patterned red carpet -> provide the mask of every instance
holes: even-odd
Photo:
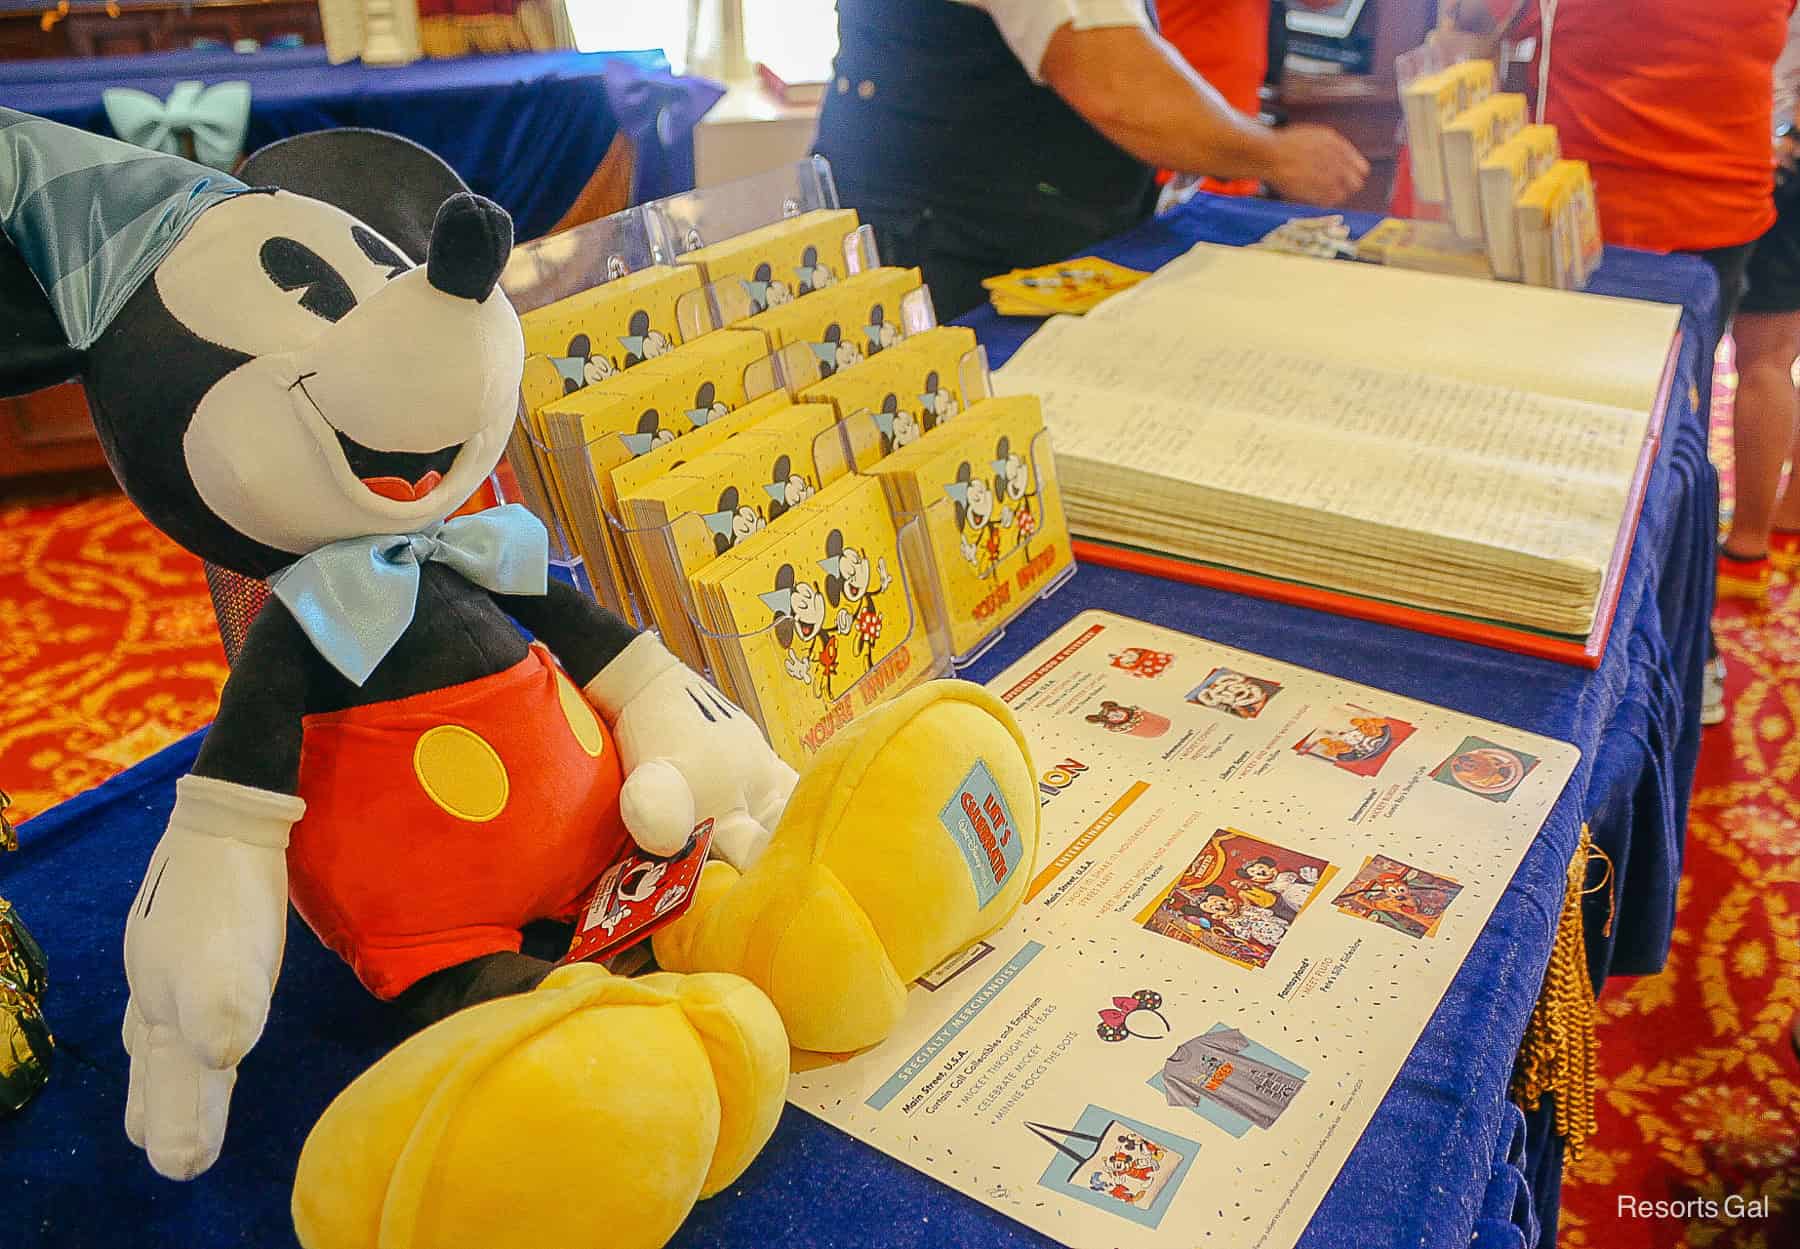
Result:
[[[226,668],[200,563],[157,533],[121,495],[86,491],[0,502],[0,738],[0,787],[13,797],[12,818],[27,817],[106,778],[205,723],[215,712]]]
[[[1706,733],[1689,824],[1678,923],[1668,967],[1660,976],[1611,982],[1601,1000],[1599,1132],[1582,1161],[1570,1167],[1564,1187],[1562,1244],[1565,1249],[1785,1249],[1800,1247],[1800,1072],[1787,1039],[1789,1023],[1800,1008],[1800,694],[1800,587],[1791,575],[1777,574],[1768,611],[1725,602],[1716,614],[1717,636],[1728,665],[1728,721]],[[1714,396],[1713,456],[1730,488],[1729,420],[1735,379],[1729,354],[1722,352]],[[1623,1199],[1681,1204],[1668,1218],[1640,1217]]]
[[[1800,637],[1800,586],[1780,575],[1766,613],[1727,604],[1719,614],[1719,638],[1730,665],[1731,719],[1706,735],[1689,834],[1681,912],[1669,967],[1661,976],[1613,983],[1602,1000],[1600,1134],[1566,1178],[1562,1243],[1568,1249],[1794,1249],[1800,1246],[1800,1075],[1785,1035],[1800,1002]],[[0,501],[0,781],[25,816],[88,787],[207,721],[226,673],[200,565],[150,529],[120,497],[91,491],[81,496]],[[1732,379],[1726,359],[1716,396],[1715,457],[1729,474],[1728,426]],[[1622,1200],[1682,1204],[1662,1218],[1648,1204],[1621,1211]]]

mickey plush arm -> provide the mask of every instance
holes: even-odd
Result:
[[[130,992],[122,1036],[131,1060],[125,1129],[159,1173],[174,1179],[191,1179],[210,1166],[220,1151],[237,1066],[262,1033],[282,957],[287,923],[288,889],[285,853],[290,829],[306,808],[295,794],[303,691],[300,665],[266,654],[284,612],[266,612],[222,696],[220,714],[193,773],[178,782],[176,804],[127,918],[124,952]]]
[[[652,853],[672,853],[682,847],[698,819],[713,818],[716,851],[735,866],[747,867],[762,849],[784,809],[797,774],[777,757],[750,717],[672,655],[653,633],[633,634],[621,621],[575,590],[553,581],[548,594],[540,599],[501,598],[502,606],[552,649],[609,726],[619,747],[626,778],[621,795],[622,818],[637,844]]]

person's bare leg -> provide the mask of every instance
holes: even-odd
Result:
[[[1797,422],[1794,439],[1788,454],[1790,466],[1789,476],[1773,515],[1774,529],[1789,533],[1800,533],[1800,422]]]
[[[1795,440],[1800,404],[1790,371],[1800,351],[1800,313],[1738,313],[1731,330],[1736,343],[1739,383],[1733,420],[1733,440],[1735,456],[1735,501],[1731,526],[1723,548],[1728,555],[1752,560],[1767,554],[1783,467]]]

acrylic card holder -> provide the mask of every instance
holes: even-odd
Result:
[[[659,261],[678,264],[691,253],[804,214],[840,207],[828,162],[815,155],[803,161],[717,187],[701,188],[645,205]],[[752,295],[739,280],[709,282],[700,292],[685,296],[678,307],[679,325],[684,336],[735,323],[759,309]],[[880,265],[872,227],[863,225],[842,234],[835,258],[846,277]]]
[[[825,569],[842,555],[826,546],[788,563],[794,573],[785,583],[774,576],[760,597],[770,616],[767,623],[745,631],[717,627],[695,595],[696,580],[718,581],[718,574],[746,540],[763,532],[765,527],[730,528],[730,517],[687,512],[663,525],[632,530],[619,522],[620,537],[625,544],[661,544],[660,561],[665,568],[683,570],[689,553],[714,543],[715,558],[698,577],[677,576],[663,584],[664,610],[654,618],[673,650],[692,649],[691,665],[704,672],[754,718],[787,761],[798,767],[855,715],[926,680],[950,671],[950,634],[938,608],[923,522],[894,516],[878,484],[871,490],[893,530],[895,563],[888,586],[834,588]],[[813,439],[812,466],[822,499],[815,493],[779,519],[788,534],[833,523],[840,517],[832,502],[849,481],[871,481],[853,468],[874,431],[839,421]],[[779,669],[751,661],[750,648],[772,644],[785,654]],[[866,624],[873,618],[876,632],[894,641],[878,652]],[[739,559],[736,566],[752,576],[760,551]],[[722,590],[709,615],[730,614]],[[847,543],[874,546],[851,532]],[[797,605],[802,599],[819,614]]]
[[[931,496],[910,507],[904,489],[890,481],[887,493],[898,520],[921,523],[934,593],[951,647],[950,668],[957,672],[973,665],[1004,636],[1007,626],[1032,603],[1050,597],[1076,573],[1051,439],[1041,422],[1024,449],[1000,441],[978,471],[971,455],[967,473],[930,484]],[[855,471],[884,475],[893,470],[882,463],[891,453],[914,445],[920,434],[896,438],[891,416],[862,408],[841,423]],[[985,346],[979,344],[958,362],[961,412],[942,423],[961,429],[957,422],[981,419],[979,404],[993,396]],[[982,492],[972,500],[969,489]]]
[[[650,265],[655,261],[651,222],[640,206],[514,247],[499,283],[517,312],[525,313]],[[521,502],[545,524],[551,536],[551,559],[579,589],[595,592],[569,529],[573,526],[555,505],[557,497],[544,458],[550,452],[531,434],[532,398],[542,404],[549,396],[531,396],[522,390],[519,416],[501,464],[491,481],[500,502]]]

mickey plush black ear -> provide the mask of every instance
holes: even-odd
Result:
[[[250,187],[271,187],[331,203],[370,226],[419,262],[426,258],[437,212],[448,198],[469,188],[440,157],[410,140],[382,131],[348,128],[306,133],[271,144],[252,154],[236,175]]]
[[[41,284],[11,241],[0,233],[0,397],[23,394],[70,379],[79,371],[83,354],[68,344],[68,338]]]

